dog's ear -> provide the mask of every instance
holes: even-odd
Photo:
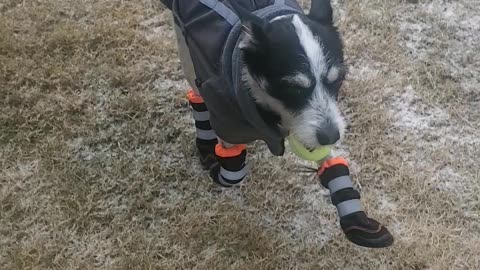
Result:
[[[237,0],[231,0],[229,2],[233,8],[236,13],[239,17],[242,24],[242,30],[245,35],[245,37],[239,45],[240,49],[248,51],[258,51],[264,49],[268,42],[267,33],[270,26],[269,22],[255,15],[240,5]]]
[[[332,25],[333,23],[333,11],[330,0],[312,0],[310,12],[309,11],[308,17],[313,20],[323,24],[327,24]]]

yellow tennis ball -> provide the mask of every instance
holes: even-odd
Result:
[[[314,149],[316,150],[311,151],[305,148],[302,143],[301,143],[292,135],[291,135],[287,137],[290,147],[295,154],[301,158],[305,160],[314,161],[319,161],[323,159],[329,155],[330,154],[331,146],[324,146]]]

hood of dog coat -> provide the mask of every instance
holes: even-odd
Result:
[[[262,140],[266,142],[271,152],[275,155],[283,155],[285,149],[284,142],[284,138],[288,136],[288,132],[279,128],[275,128],[265,122],[258,112],[257,105],[249,89],[245,87],[245,83],[242,79],[242,71],[245,67],[242,58],[242,52],[239,48],[239,44],[243,34],[241,31],[241,23],[237,23],[232,30],[229,39],[227,39],[226,47],[224,53],[224,67],[231,66],[231,70],[226,69],[227,76],[231,78],[230,82],[232,86],[231,90],[235,96],[240,106],[242,113],[248,121],[262,136]],[[300,6],[294,1],[285,1],[280,5],[271,5],[259,10],[252,12],[256,15],[265,19],[270,20],[278,16],[289,14],[302,12]],[[231,65],[227,64],[230,56]],[[230,53],[229,46],[231,46],[232,50]]]

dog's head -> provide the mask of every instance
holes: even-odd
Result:
[[[332,8],[329,0],[312,0],[312,7],[309,15],[290,15],[277,17],[270,21],[263,20],[237,5],[234,6],[241,19],[243,26],[244,36],[240,43],[240,48],[243,52],[245,67],[243,77],[250,88],[253,96],[259,106],[279,116],[280,121],[279,125],[293,133],[306,148],[314,148],[320,145],[327,145],[336,143],[341,137],[345,128],[345,124],[337,105],[337,98],[345,73],[345,68],[343,62],[343,48],[341,38],[332,20]]]

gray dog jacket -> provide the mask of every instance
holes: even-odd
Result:
[[[210,113],[210,124],[220,138],[225,141],[234,144],[244,144],[259,140],[264,141],[273,155],[282,156],[285,150],[284,139],[288,134],[279,128],[265,122],[260,115],[253,97],[241,78],[243,66],[241,52],[238,46],[242,35],[240,20],[228,1],[242,1],[241,6],[263,19],[270,20],[278,16],[290,14],[304,13],[299,4],[294,0],[161,0],[164,5],[172,11],[175,25],[183,37],[193,65],[195,85],[203,99]]]

